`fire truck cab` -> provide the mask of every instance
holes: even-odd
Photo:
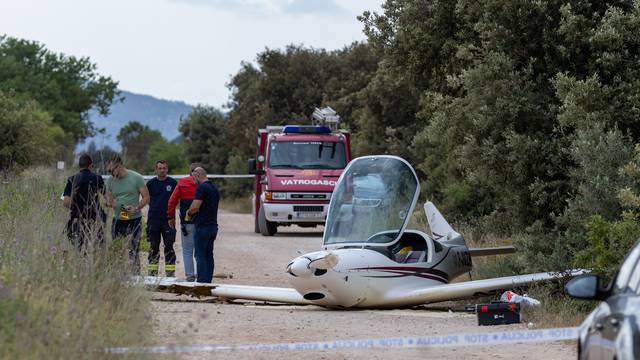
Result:
[[[277,231],[278,226],[288,226],[294,224],[304,227],[314,227],[325,223],[329,202],[335,185],[343,170],[351,159],[350,151],[349,132],[337,129],[339,118],[331,108],[316,109],[313,116],[315,125],[299,125],[269,126],[258,131],[256,158],[249,160],[249,173],[255,175],[254,192],[252,207],[254,218],[254,231],[265,236],[273,236]]]

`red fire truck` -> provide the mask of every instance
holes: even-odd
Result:
[[[339,118],[331,108],[317,109],[313,113],[314,125],[309,126],[301,125],[271,126],[258,131],[256,159],[249,159],[249,174],[255,174],[254,195],[253,199],[254,231],[265,236],[273,236],[277,231],[277,226],[288,226],[294,224],[304,227],[314,227],[325,222],[330,198],[337,180],[351,158],[350,151],[350,137],[348,131],[338,130]]]

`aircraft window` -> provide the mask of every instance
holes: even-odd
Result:
[[[386,243],[394,240],[394,239],[397,234],[398,230],[390,230],[392,231],[387,231],[378,233],[373,235],[369,238],[365,241],[367,242],[374,243]]]
[[[340,243],[390,243],[397,239],[410,217],[410,211],[414,205],[419,188],[417,178],[411,167],[400,159],[391,157],[364,157],[350,163],[343,173],[333,192],[324,233],[324,245]]]
[[[399,263],[412,263],[425,261],[427,252],[426,241],[420,234],[414,233],[404,233],[398,242],[390,247],[391,259]]]

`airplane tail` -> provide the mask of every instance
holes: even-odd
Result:
[[[424,205],[425,214],[434,239],[442,243],[458,245],[467,245],[462,235],[454,230],[435,206],[432,202],[427,201]],[[514,253],[516,252],[516,248],[512,246],[497,246],[499,247],[477,248],[469,248],[469,254],[473,257],[507,254]]]
[[[434,239],[441,242],[458,245],[466,245],[463,236],[454,230],[435,206],[432,202],[428,201],[424,205],[424,209],[431,232]]]

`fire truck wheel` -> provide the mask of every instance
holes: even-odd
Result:
[[[264,213],[264,208],[265,207],[261,206],[259,211],[258,222],[260,233],[264,236],[273,236],[277,231],[277,224],[274,222],[268,221]]]

